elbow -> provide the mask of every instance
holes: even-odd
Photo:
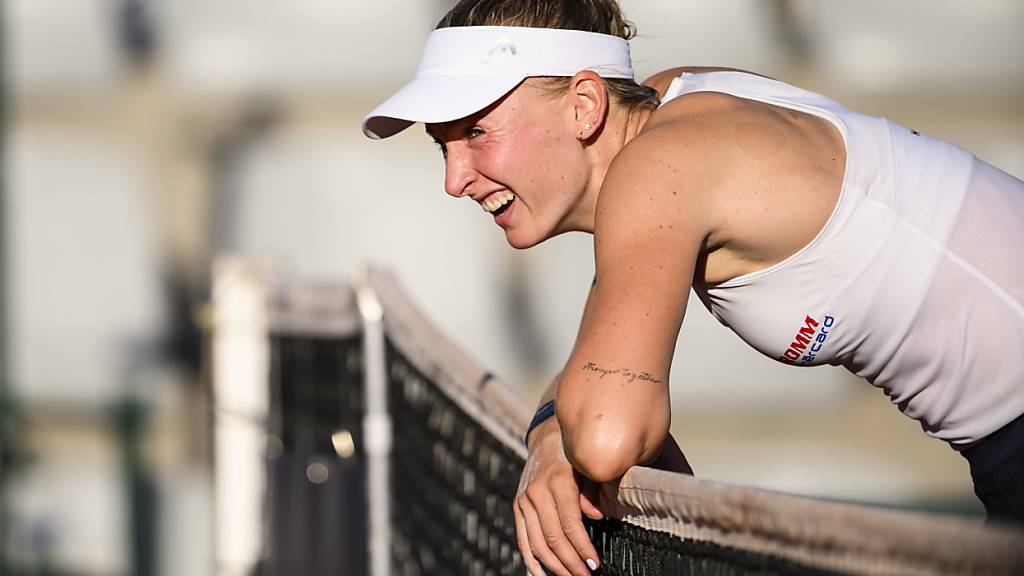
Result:
[[[631,467],[639,462],[638,453],[634,443],[621,437],[600,437],[596,438],[588,434],[583,434],[566,442],[566,455],[573,467],[584,476],[595,482],[602,483],[614,481],[622,476]]]
[[[598,416],[591,418],[577,418],[563,424],[560,417],[566,457],[575,469],[592,481],[601,483],[613,481],[624,475],[629,468],[656,458],[668,429],[667,421],[663,426],[652,425],[636,426],[624,421],[614,421],[610,418]]]

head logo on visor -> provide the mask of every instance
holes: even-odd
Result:
[[[496,56],[515,56],[517,52],[512,40],[506,36],[503,36],[495,41],[486,58],[483,64],[488,64]]]
[[[633,78],[628,41],[619,37],[582,31],[542,28],[485,26],[443,28],[433,31],[428,38],[414,79],[365,117],[362,127],[364,134],[373,139],[388,138],[416,122],[435,123],[456,120],[477,112],[501,98],[526,78],[536,76],[555,76],[570,77],[582,70],[591,70],[605,78]]]

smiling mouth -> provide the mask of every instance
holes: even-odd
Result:
[[[502,214],[513,203],[516,198],[514,194],[508,191],[504,191],[504,192],[496,194],[481,204],[484,211],[496,216]]]
[[[515,199],[503,205],[493,212],[491,214],[496,217],[499,216],[509,209],[509,208],[513,203]]]

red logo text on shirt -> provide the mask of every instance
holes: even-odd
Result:
[[[828,337],[829,329],[835,324],[835,318],[826,314],[822,323],[807,315],[798,330],[793,340],[782,356],[777,359],[788,364],[804,363],[813,361]]]

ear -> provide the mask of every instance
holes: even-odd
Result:
[[[596,73],[590,70],[584,70],[579,72],[571,79],[569,88],[566,93],[571,102],[573,108],[577,139],[584,142],[588,140],[600,131],[606,118],[609,104],[607,90],[604,80]]]

